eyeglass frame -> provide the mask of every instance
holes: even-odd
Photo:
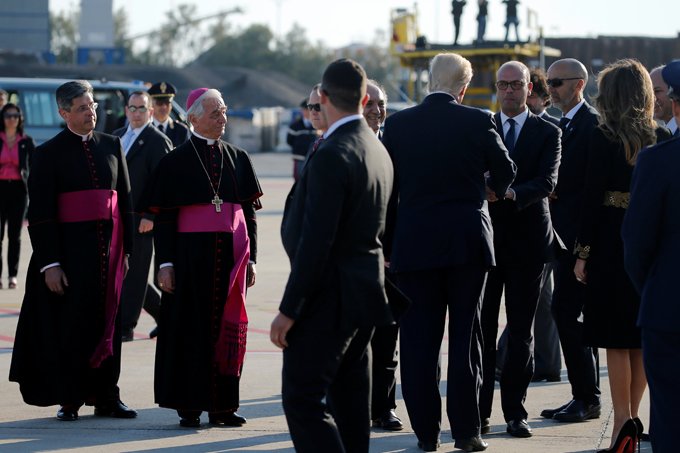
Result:
[[[306,106],[307,110],[311,112],[312,111],[321,112],[321,104],[319,103],[311,104],[307,103]]]
[[[572,77],[570,78],[552,78],[546,79],[546,82],[549,87],[557,88],[563,85],[564,81],[573,80],[585,80],[581,77]]]
[[[4,119],[15,119],[19,120],[20,119],[22,115],[19,113],[15,113],[6,112],[3,116]]]
[[[134,113],[137,111],[139,111],[141,113],[145,113],[150,110],[150,108],[146,106],[138,106],[130,105],[125,107],[132,113]]]
[[[92,103],[87,105],[82,105],[75,109],[75,112],[81,114],[85,113],[89,110],[90,111],[96,112],[97,109],[99,105],[99,103],[95,102]],[[65,111],[71,111],[71,109],[69,109]]]
[[[520,90],[527,85],[527,82],[520,80],[509,81],[499,80],[494,84],[497,89],[504,91],[511,87],[515,91]]]

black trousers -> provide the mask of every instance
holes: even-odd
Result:
[[[642,342],[643,358],[650,394],[650,410],[651,414],[650,427],[650,433],[652,448],[655,453],[669,453],[678,451],[677,440],[675,431],[680,423],[680,413],[678,409],[680,405],[680,394],[677,390],[677,378],[680,373],[680,332],[665,332],[650,328],[642,327]]]
[[[27,204],[27,193],[25,183],[21,180],[0,180],[0,277],[2,274],[2,240],[5,235],[5,228],[7,231],[8,245],[7,264],[8,277],[17,277],[21,244],[21,231]]]
[[[502,408],[506,421],[521,419],[526,419],[528,414],[523,404],[526,397],[526,392],[534,372],[533,342],[532,327],[540,293],[544,264],[538,263],[531,265],[500,265],[492,269],[488,275],[482,307],[481,321],[483,336],[483,383],[480,395],[480,418],[489,418],[491,414],[495,381],[496,355],[496,342],[501,298],[505,289],[505,301],[507,321],[507,337],[506,358],[501,365],[501,380],[500,384]]]
[[[288,346],[283,353],[282,390],[283,407],[293,443],[297,452],[316,452],[333,453],[350,452],[365,453],[369,452],[370,426],[370,373],[371,351],[369,347],[374,328],[352,328],[339,326],[334,315],[338,300],[316,300],[317,308],[312,314],[308,312],[297,321],[287,336]]]
[[[397,352],[397,343],[399,331],[399,325],[391,325],[377,327],[371,340],[372,362],[371,418],[375,420],[391,410],[396,408],[396,370],[398,365]]]
[[[449,314],[448,334],[449,338],[448,357],[447,397],[446,407],[454,440],[475,436],[480,434],[480,420],[478,406],[481,383],[481,348],[482,336],[480,320],[481,300],[487,273],[483,265],[464,265],[432,270],[396,274],[398,286],[411,300],[411,305],[400,320],[401,379],[403,396],[412,426],[419,440],[425,442],[438,440],[441,429],[441,398],[439,387],[441,373],[440,350],[445,328],[447,309]]]
[[[134,252],[130,257],[128,273],[124,281],[121,296],[122,332],[133,330],[137,325],[143,306],[156,320],[159,316],[160,296],[155,288],[148,283],[150,266],[153,253],[153,235],[149,233],[141,234],[136,231],[134,241]]]
[[[585,298],[585,287],[575,279],[573,271],[576,257],[567,255],[559,258],[554,272],[555,284],[552,309],[558,332],[569,379],[571,385],[573,398],[591,404],[600,402],[600,390],[598,386],[599,374],[596,364],[597,350],[584,345],[582,314]]]
[[[536,312],[534,323],[534,338],[535,374],[545,376],[549,375],[560,376],[562,366],[560,345],[558,332],[552,314],[552,300],[554,287],[553,278],[553,272],[555,264],[552,262],[545,265],[542,282],[538,306]]]

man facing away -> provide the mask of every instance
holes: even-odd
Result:
[[[281,228],[282,242],[291,262],[291,271],[279,309],[271,327],[271,341],[283,350],[283,405],[294,446],[298,452],[368,452],[370,432],[370,351],[369,344],[374,327],[393,323],[384,288],[384,264],[381,241],[393,179],[392,167],[386,151],[362,117],[361,110],[366,103],[366,76],[362,67],[352,60],[342,59],[330,64],[324,72],[319,93],[322,112],[330,125],[318,150],[313,153],[287,201]]]
[[[485,181],[500,198],[504,197],[515,175],[515,168],[496,130],[493,117],[484,111],[460,105],[472,76],[471,62],[456,54],[445,53],[435,56],[430,65],[430,93],[421,104],[393,114],[386,120],[383,142],[392,157],[395,171],[395,218],[390,214],[388,228],[394,233],[385,238],[385,244],[391,243],[390,270],[395,276],[399,287],[413,303],[400,320],[401,379],[404,401],[421,450],[432,451],[438,449],[441,426],[441,398],[439,390],[440,351],[448,309],[449,313],[449,342],[447,390],[447,411],[456,447],[469,451],[480,451],[488,448],[480,435],[480,422],[478,406],[481,381],[481,298],[488,268],[494,264],[491,222],[487,210]]]
[[[585,101],[583,94],[588,78],[588,73],[582,63],[574,59],[564,59],[554,62],[549,68],[547,81],[552,103],[564,113],[559,124],[562,131],[562,154],[558,182],[550,202],[552,221],[559,236],[569,249],[574,246],[578,229],[587,161],[588,143],[593,130],[597,125],[597,112]],[[583,345],[583,324],[580,320],[584,304],[584,286],[577,281],[573,272],[576,256],[568,253],[558,257],[554,273],[555,285],[552,310],[557,327],[572,393],[572,400],[558,408],[542,410],[541,416],[563,422],[579,422],[599,417],[601,411],[599,381],[599,371],[596,365],[596,350]]]
[[[496,266],[489,271],[482,304],[483,360],[483,383],[480,398],[480,415],[484,431],[492,410],[496,361],[496,341],[501,299],[504,293],[507,321],[507,350],[501,373],[500,385],[502,408],[507,425],[506,431],[513,437],[531,437],[532,431],[527,422],[528,414],[523,404],[534,370],[532,327],[539,299],[545,263],[550,262],[561,247],[552,227],[548,205],[548,196],[555,188],[560,158],[560,131],[558,127],[541,119],[529,111],[526,104],[528,94],[532,89],[529,69],[521,62],[512,61],[502,64],[497,73],[496,89],[501,111],[494,116],[498,132],[502,136],[510,156],[517,166],[517,176],[502,200],[493,193],[489,193],[489,209],[493,225]]]
[[[159,406],[176,409],[182,427],[199,427],[201,411],[207,411],[209,423],[216,426],[241,426],[247,420],[236,412],[239,406],[239,385],[245,354],[248,318],[245,307],[246,288],[255,284],[255,272],[257,228],[255,212],[260,206],[261,189],[247,152],[221,140],[227,121],[227,108],[219,91],[200,87],[190,93],[187,102],[187,115],[193,127],[192,137],[163,158],[157,168],[148,201],[149,211],[154,213],[154,243],[160,267],[157,280],[162,292],[161,321],[156,352],[155,381],[155,399]]]
[[[123,149],[125,155],[129,173],[134,211],[139,212],[140,200],[155,169],[163,156],[173,148],[170,139],[155,128],[150,122],[153,110],[148,92],[137,91],[130,94],[126,107],[128,126],[114,131],[113,135],[121,137]],[[157,294],[147,298],[147,291],[156,291],[149,283],[149,270],[153,253],[153,214],[135,214],[135,252],[130,261],[130,269],[123,285],[121,300],[121,323],[122,341],[131,341],[143,306],[158,324],[160,304],[145,304],[148,299],[158,298]]]
[[[133,243],[133,217],[127,166],[118,137],[94,131],[97,118],[92,86],[87,81],[72,81],[61,85],[55,93],[59,111],[67,128],[35,150],[28,185],[31,201],[28,211],[29,232],[33,249],[27,277],[26,291],[18,323],[9,380],[18,382],[25,402],[40,406],[61,405],[56,417],[63,421],[77,421],[82,404],[95,405],[95,415],[134,419],[138,413],[121,403],[117,384],[120,373],[120,293]]]

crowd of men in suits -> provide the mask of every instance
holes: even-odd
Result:
[[[387,93],[357,62],[344,58],[331,63],[304,103],[305,115],[288,138],[296,152],[295,183],[287,199],[281,229],[283,244],[291,263],[291,273],[270,333],[272,342],[284,350],[282,404],[297,451],[368,452],[371,425],[388,430],[404,429],[396,410],[397,342],[400,350],[402,391],[408,415],[422,451],[437,451],[441,437],[440,352],[448,314],[447,413],[456,447],[465,451],[485,451],[496,377],[500,380],[501,408],[511,437],[532,437],[524,402],[530,381],[560,379],[559,337],[573,398],[561,407],[543,410],[541,416],[561,422],[581,422],[601,416],[597,350],[583,346],[583,287],[573,273],[575,257],[568,249],[575,243],[590,134],[599,122],[597,112],[583,98],[589,73],[581,62],[570,58],[555,61],[544,74],[509,60],[497,70],[495,85],[500,111],[494,114],[462,104],[474,71],[469,61],[454,53],[441,53],[430,62],[429,93],[422,103],[386,117]],[[143,306],[160,326],[156,395],[160,406],[176,409],[182,426],[199,427],[201,410],[208,410],[210,424],[239,426],[247,422],[238,413],[238,386],[245,350],[245,287],[255,284],[256,220],[261,190],[246,152],[220,140],[226,125],[226,106],[219,91],[202,88],[190,92],[187,106],[194,131],[168,117],[175,87],[164,81],[130,95],[126,107],[127,126],[110,135],[94,133],[96,104],[86,81],[61,86],[56,99],[69,128],[40,149],[31,188],[40,200],[54,198],[58,213],[47,203],[35,203],[29,214],[34,251],[29,278],[35,286],[26,296],[19,323],[11,373],[29,404],[60,404],[59,420],[76,421],[81,404],[95,404],[95,415],[131,418],[138,414],[119,400],[120,342],[130,340]],[[643,301],[640,322],[651,393],[654,449],[667,452],[678,398],[670,395],[662,358],[678,354],[677,308],[667,304],[678,234],[675,167],[680,141],[676,138],[641,153],[624,228],[626,264]],[[41,303],[72,293],[101,298],[101,307],[84,309],[74,319],[100,319],[104,334],[94,330],[78,354],[66,355],[57,344],[53,360],[35,363],[46,337],[34,329],[46,319]],[[656,115],[676,134],[680,112],[680,60],[650,72],[657,96]],[[96,254],[71,256],[53,243],[91,240]],[[207,349],[172,340],[179,321],[195,331]],[[76,213],[67,205],[77,200],[114,207],[114,213]],[[507,322],[501,355],[496,345],[501,298],[504,293]],[[72,166],[56,165],[47,151],[57,145],[69,150]],[[65,364],[73,367],[72,381],[44,380]],[[99,275],[83,282],[72,271],[91,262]],[[162,259],[154,266],[155,284],[148,283],[153,247],[152,231]],[[199,278],[226,271],[226,279],[197,284]],[[549,103],[563,113],[559,121],[545,113]],[[52,306],[57,319],[74,313]],[[63,183],[59,171],[75,175]],[[167,303],[160,309],[159,289]],[[84,149],[87,164],[79,164]]]

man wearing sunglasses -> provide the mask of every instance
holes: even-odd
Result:
[[[121,138],[128,166],[133,204],[135,212],[139,212],[139,203],[143,192],[161,158],[173,148],[171,140],[149,123],[152,115],[151,98],[147,92],[135,91],[129,97],[126,109],[128,126],[112,132]],[[132,341],[134,329],[138,321],[143,306],[158,324],[160,309],[160,296],[148,282],[149,269],[153,252],[153,215],[146,212],[143,216],[135,213],[135,252],[130,261],[130,270],[124,282],[121,298],[121,323],[122,341]]]
[[[150,87],[148,92],[152,99],[153,115],[153,124],[172,141],[174,148],[184,143],[190,135],[189,129],[185,124],[173,120],[170,116],[172,109],[172,101],[177,91],[174,85],[168,82],[158,82]]]
[[[585,101],[583,94],[588,78],[587,70],[580,61],[573,59],[561,59],[549,66],[547,83],[553,105],[562,111],[563,117],[559,120],[562,131],[562,155],[557,186],[551,197],[551,215],[555,229],[567,248],[574,247],[580,218],[580,210],[586,170],[589,139],[598,122],[596,110]],[[583,324],[579,321],[584,305],[584,286],[576,280],[573,270],[576,257],[569,252],[559,257],[554,273],[555,283],[552,308],[559,335],[572,392],[572,400],[559,408],[542,410],[541,416],[564,422],[579,422],[600,417],[601,411],[599,381],[596,359],[597,350],[583,345]]]
[[[286,140],[291,149],[293,160],[293,178],[297,181],[304,166],[307,154],[318,135],[310,120],[310,112],[316,109],[316,112],[320,112],[320,104],[316,103],[309,103],[308,99],[304,99],[300,104],[301,111],[301,115],[290,124]]]

